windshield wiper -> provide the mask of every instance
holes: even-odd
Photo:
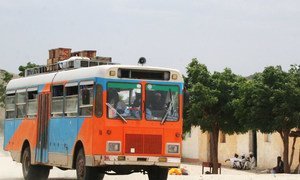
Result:
[[[173,107],[173,101],[171,89],[169,89],[170,102],[169,100],[167,107],[166,112],[163,117],[161,123],[162,124],[164,124],[168,116],[169,110],[170,112],[170,107],[174,108]]]
[[[124,123],[127,123],[127,120],[119,113],[117,111],[111,104],[107,103],[105,104],[111,109],[122,119]]]

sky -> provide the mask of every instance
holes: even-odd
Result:
[[[287,70],[291,64],[300,64],[300,1],[296,0],[181,0],[36,0],[0,0],[0,47],[1,59],[0,68],[17,74],[19,65],[23,65],[30,61],[39,64],[46,64],[49,49],[60,47],[72,48],[72,51],[87,50],[97,50],[97,55],[112,57],[114,62],[123,64],[136,65],[139,58],[143,56],[147,59],[147,65],[173,68],[178,69],[185,74],[186,68],[192,58],[197,58],[199,62],[205,64],[210,71],[221,71],[226,67],[231,68],[234,73],[245,76],[262,71],[266,66],[275,65],[280,65]]]

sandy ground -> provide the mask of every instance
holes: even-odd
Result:
[[[281,175],[273,174],[258,174],[254,172],[246,171],[241,171],[222,167],[222,175],[201,175],[202,167],[196,164],[197,165],[187,164],[183,163],[182,166],[188,170],[189,174],[190,175],[184,176],[169,175],[168,179],[175,180],[217,180],[221,179],[236,180],[254,180],[258,179],[265,180],[271,180],[275,179],[286,180],[300,180],[300,175],[280,174]],[[0,137],[0,146],[1,144],[0,153],[0,179],[15,180],[19,180],[23,179],[21,165],[20,163],[13,162],[11,158],[8,153],[3,151],[2,148],[3,137]],[[76,174],[74,170],[63,171],[56,168],[53,168],[50,172],[49,179],[54,180],[72,179],[76,179]],[[106,175],[104,179],[107,180],[128,180],[126,179],[135,180],[148,180],[147,176],[140,173],[134,173],[134,174],[122,176],[110,176]]]

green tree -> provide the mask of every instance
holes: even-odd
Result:
[[[299,127],[300,123],[299,119],[300,115],[300,67],[295,65],[287,72],[283,71],[280,66],[272,67],[274,66],[266,67],[262,73],[257,73],[252,80],[248,81],[241,89],[242,98],[239,99],[236,104],[237,106],[236,116],[244,123],[247,128],[258,130],[263,133],[269,133],[278,132],[282,140],[284,149],[283,153],[284,169],[286,173],[290,173],[289,157],[288,159],[289,151],[289,137],[290,131],[294,128]]]
[[[18,69],[20,72],[19,71],[19,76],[20,76],[24,77],[25,75],[25,70],[28,69],[36,67],[38,67],[40,66],[34,63],[28,62],[25,66],[21,65],[21,67],[20,65]]]
[[[218,145],[219,131],[229,134],[244,132],[246,131],[235,117],[234,114],[235,111],[234,100],[239,97],[239,86],[246,81],[245,79],[232,73],[231,69],[226,69],[222,72],[218,72],[210,73],[205,65],[199,63],[197,59],[193,59],[187,68],[187,79],[186,79],[188,91],[190,94],[190,100],[189,105],[186,109],[186,117],[184,127],[185,131],[187,131],[193,126],[199,126],[203,132],[209,132],[210,136],[210,160],[213,164],[213,173],[217,173],[218,153]]]
[[[0,106],[3,107],[4,107],[5,101],[4,103],[5,99],[5,94],[6,88],[6,84],[12,79],[13,75],[9,73],[6,71],[5,71],[1,78],[2,79],[2,83],[0,85]]]

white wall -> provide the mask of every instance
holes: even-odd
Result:
[[[201,132],[199,127],[192,127],[190,137],[189,134],[186,135],[182,143],[182,157],[184,158],[195,159],[199,159],[199,143],[200,139],[199,136],[200,132]]]

